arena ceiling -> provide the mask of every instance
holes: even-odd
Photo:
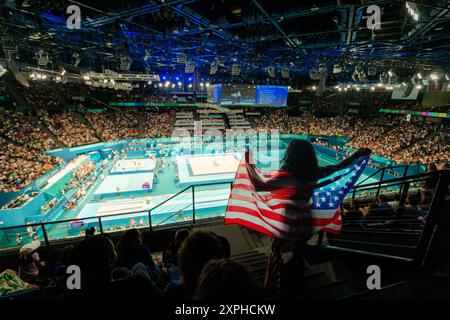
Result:
[[[148,1],[96,0],[61,1],[33,0],[4,0],[1,5],[0,29],[4,58],[8,55],[18,61],[36,64],[35,54],[41,49],[49,53],[50,63],[54,68],[62,64],[74,65],[76,53],[81,59],[77,67],[99,71],[106,68],[119,71],[121,59],[131,59],[130,71],[184,70],[185,61],[191,61],[199,71],[208,74],[212,61],[220,62],[218,74],[229,75],[233,64],[241,66],[241,76],[254,75],[267,77],[267,67],[274,66],[279,77],[281,68],[288,67],[292,75],[307,75],[310,69],[320,65],[327,66],[331,77],[348,77],[356,65],[377,67],[378,73],[394,67],[398,72],[407,74],[413,69],[439,67],[447,71],[450,64],[450,0],[430,0],[408,1],[420,15],[416,22],[406,8],[406,1],[388,0],[325,0],[321,1],[305,0],[246,0],[242,1],[228,0],[217,1],[203,0],[152,0]],[[66,25],[67,7],[74,4],[81,8],[81,30],[69,30]],[[377,4],[381,9],[381,29],[373,31],[367,28],[367,6]],[[331,71],[335,64],[340,64],[346,72],[333,75]]]

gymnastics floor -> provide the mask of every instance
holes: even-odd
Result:
[[[206,155],[201,155],[177,156],[176,159],[180,184],[200,184],[222,182],[232,181],[234,178],[238,167],[244,153],[222,153],[224,154]]]
[[[122,160],[118,160],[117,162],[111,170],[109,174],[131,173],[142,172],[154,171],[156,164],[155,159],[126,159]]]
[[[110,175],[106,177],[95,192],[96,197],[97,196],[103,197],[128,194],[147,192],[151,190],[153,186],[154,172],[147,172],[145,173],[132,173],[117,175]],[[148,184],[146,188],[143,187],[144,184]]]

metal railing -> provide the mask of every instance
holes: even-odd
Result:
[[[91,217],[32,223],[24,225],[12,226],[0,228],[0,234],[2,231],[5,238],[12,237],[18,234],[26,237],[28,233],[33,233],[35,238],[42,239],[47,247],[52,242],[60,240],[82,236],[81,234],[70,235],[70,230],[77,229],[72,225],[82,222],[82,227],[80,232],[89,227],[94,226],[99,234],[123,230],[130,227],[143,228],[147,228],[151,232],[156,228],[170,225],[183,224],[183,221],[170,222],[175,217],[180,215],[180,213],[189,213],[189,224],[195,224],[197,220],[211,218],[211,216],[203,217],[195,207],[209,203],[227,200],[232,182],[219,182],[213,183],[194,185],[190,185],[147,210],[141,210],[118,214],[111,214],[95,217]],[[211,190],[201,190],[206,187],[210,188],[213,186],[223,186],[223,188],[215,188],[221,190],[226,190],[224,199],[204,200],[199,199],[195,196],[202,192],[211,192]],[[8,243],[5,249],[0,246],[0,250],[14,248],[22,245],[27,242],[19,243],[12,241],[7,241]],[[133,224],[127,223],[123,220],[129,221],[136,217],[143,219],[142,223],[138,222]],[[157,211],[167,211],[169,206],[173,207],[174,212],[163,213]],[[154,220],[156,216],[161,216],[163,220],[159,221]],[[170,204],[178,200],[181,203]],[[0,245],[3,239],[0,236]],[[30,235],[30,241],[34,237]],[[223,216],[224,210],[221,211]]]
[[[200,185],[192,185],[185,188],[147,210],[85,218],[46,222],[0,228],[0,232],[13,234],[17,232],[27,233],[29,229],[36,228],[35,237],[42,238],[43,242],[47,245],[60,240],[80,237],[84,228],[96,225],[98,233],[106,233],[124,230],[128,228],[147,228],[151,233],[157,228],[173,227],[178,225],[195,224],[202,220],[223,216],[225,211],[221,206],[217,206],[217,201],[227,201],[232,182],[220,182]],[[445,197],[449,190],[450,180],[450,170],[444,170],[419,174],[354,186],[353,192],[373,190],[389,190],[392,186],[401,187],[400,207],[403,206],[410,190],[410,186],[424,181],[430,178],[439,178],[430,203],[426,221],[423,222],[421,230],[416,228],[410,231],[418,236],[417,249],[417,260],[421,265],[425,265],[433,246],[435,231],[441,221],[440,217],[443,212],[443,208]],[[347,220],[343,223],[358,223],[365,226],[361,231],[374,230],[378,232],[388,232],[396,234],[400,232],[388,228],[375,230],[372,224],[388,222],[400,222],[404,224],[416,222],[396,216],[380,216],[370,220],[362,219]],[[225,191],[223,199],[198,199],[199,193],[212,194],[211,186],[224,186],[214,189]],[[204,216],[201,211],[206,207],[200,208],[211,202],[215,202],[215,208],[220,207],[219,214]],[[88,222],[81,227],[78,234],[70,234],[70,230],[78,229],[72,225],[78,222]],[[130,217],[137,217],[142,219],[138,224],[128,224]],[[58,237],[58,232],[55,227],[64,225],[60,239]],[[11,243],[6,249],[16,248],[20,245]],[[182,215],[184,220],[176,219]],[[162,217],[160,221],[154,218]],[[318,239],[324,239],[320,235]]]
[[[428,172],[419,174],[354,186],[352,196],[373,190],[377,192],[372,194],[371,201],[377,198],[381,191],[390,191],[395,187],[400,189],[400,196],[397,211],[387,215],[373,216],[363,216],[351,218],[346,218],[344,214],[342,231],[340,235],[330,237],[331,241],[358,244],[366,248],[372,245],[377,245],[381,248],[386,247],[404,248],[411,255],[411,260],[416,262],[419,268],[424,268],[430,263],[430,259],[435,253],[446,254],[441,248],[445,248],[444,241],[449,241],[448,237],[441,233],[448,234],[449,213],[444,210],[446,196],[450,193],[450,170],[442,170],[440,171]],[[406,205],[407,196],[421,196],[418,190],[411,192],[412,186],[421,187],[423,182],[429,179],[435,179],[436,183],[432,188],[431,196],[425,204],[424,208],[420,210],[421,216],[426,218],[418,219],[417,212],[411,216]],[[404,237],[410,241],[408,245],[401,244]],[[323,236],[320,236],[317,245],[323,245]],[[392,240],[399,241],[398,243],[388,242]],[[402,254],[396,254],[400,259]],[[367,252],[372,253],[368,248]],[[440,231],[441,235],[437,236]]]
[[[357,190],[359,186],[366,186],[370,184],[363,184],[370,179],[378,175],[380,176],[377,182],[379,187],[376,189],[375,196],[378,197],[380,193],[383,181],[389,181],[384,179],[387,173],[393,176],[399,176],[404,183],[406,178],[412,176],[420,174],[420,169],[425,165],[419,164],[408,165],[396,165],[384,167],[377,170],[371,174],[361,181],[358,182],[352,192],[352,199],[355,199]],[[393,188],[392,191],[397,190],[399,194],[403,191],[401,186],[398,188]],[[404,169],[400,177],[396,169]],[[414,173],[410,173],[411,170],[415,171]]]

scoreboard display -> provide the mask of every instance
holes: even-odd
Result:
[[[226,85],[216,84],[208,87],[207,102],[228,106],[249,106],[282,107],[287,106],[288,88],[284,86],[272,85],[251,85],[239,84],[235,85],[225,84]]]

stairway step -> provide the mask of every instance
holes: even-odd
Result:
[[[363,290],[343,297],[338,300],[393,300],[391,299],[399,300],[397,299],[404,300],[411,299],[413,294],[412,289],[408,281],[404,280],[396,283],[391,284],[381,288],[380,290]]]
[[[328,284],[330,281],[329,277],[327,276],[325,272],[319,271],[321,272],[317,272],[305,275],[304,279],[305,281],[305,288],[313,288],[317,287],[321,285]]]
[[[338,279],[338,280],[318,285],[314,287],[307,289],[300,294],[300,297],[307,300],[335,300],[343,296],[350,295],[358,290],[353,289],[350,285],[346,279]]]
[[[253,251],[248,251],[243,253],[235,254],[231,256],[231,259],[234,259],[242,257],[258,255],[261,254],[260,252],[252,250]]]
[[[335,239],[331,241],[329,239],[329,244],[333,246],[338,247],[364,251],[385,254],[394,255],[408,258],[412,258],[415,256],[417,248],[416,246],[410,246],[389,244],[379,243],[372,243],[359,241],[345,240],[339,240]]]
[[[246,269],[254,271],[257,270],[265,269],[267,267],[267,263],[268,262],[264,262],[266,261],[255,264],[242,264]]]
[[[259,255],[250,256],[239,258],[232,257],[231,259],[234,261],[241,263],[252,263],[256,261],[267,261],[267,256],[263,254],[257,254]]]

